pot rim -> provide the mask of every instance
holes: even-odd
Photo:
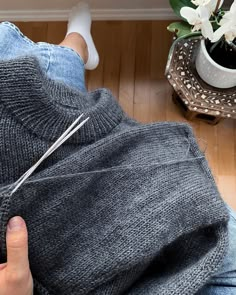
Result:
[[[212,59],[207,50],[205,44],[205,39],[202,39],[201,42],[201,48],[208,60],[217,68],[226,72],[230,73],[234,73],[234,74],[236,73],[236,69],[232,69],[225,67],[222,66],[217,63]]]

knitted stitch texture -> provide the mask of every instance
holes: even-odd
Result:
[[[83,94],[46,78],[35,59],[29,57],[0,63],[0,250],[0,263],[6,262],[6,244],[5,237],[7,221],[13,216],[20,215],[25,219],[29,233],[29,259],[35,287],[34,294],[46,295],[117,294],[148,295],[165,294],[194,295],[206,283],[214,272],[220,267],[227,249],[227,210],[219,194],[204,156],[198,147],[191,128],[187,124],[177,123],[159,123],[142,125],[127,117],[109,91],[105,89]],[[44,154],[49,147],[82,112],[91,118],[79,131],[45,161],[19,190],[10,196],[10,186]]]

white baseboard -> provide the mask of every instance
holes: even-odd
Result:
[[[93,20],[172,20],[177,18],[171,9],[165,8],[155,9],[97,9],[91,10]],[[68,20],[69,10],[10,10],[6,11],[0,11],[0,21],[64,21]]]

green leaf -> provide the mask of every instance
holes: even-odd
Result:
[[[170,4],[172,8],[176,14],[178,16],[185,20],[185,19],[181,17],[180,12],[181,8],[185,6],[192,7],[192,8],[196,8],[196,6],[190,1],[192,0],[169,0]]]
[[[211,23],[214,31],[216,31],[220,26],[221,25],[217,24],[217,22],[213,22]]]
[[[183,36],[188,35],[192,33],[191,29],[191,25],[187,24],[189,23],[183,22],[173,22],[175,23],[171,23],[167,28],[169,31],[176,34],[178,38]]]

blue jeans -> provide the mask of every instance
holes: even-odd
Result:
[[[224,260],[223,264],[217,273],[212,277],[210,281],[201,291],[196,294],[199,295],[236,295],[236,212],[228,207],[230,216],[228,227],[229,233],[229,245],[228,252]]]
[[[47,75],[50,78],[58,81],[83,92],[86,92],[84,73],[84,63],[80,56],[72,49],[62,46],[54,45],[42,42],[35,43],[23,35],[16,26],[8,22],[0,23],[0,59],[7,60],[19,57],[32,55],[36,57],[38,60],[42,69]],[[223,264],[217,274],[215,274],[209,282],[197,295],[236,295],[236,212],[229,208],[230,216],[229,227],[229,241],[230,245]]]
[[[0,25],[0,60],[7,60],[19,57],[30,56],[28,55],[34,56],[38,59],[40,66],[49,78],[53,79],[77,89],[83,92],[86,92],[85,81],[85,73],[84,62],[77,52],[70,48],[63,46],[55,45],[42,42],[35,43],[22,34],[18,28],[13,24],[9,22],[2,22]]]

